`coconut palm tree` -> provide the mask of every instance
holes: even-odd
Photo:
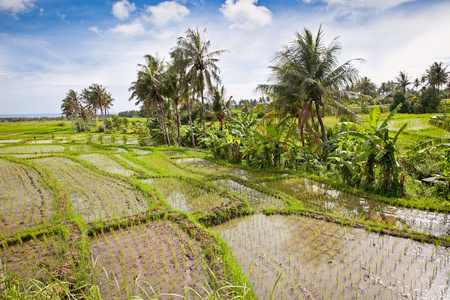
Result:
[[[362,77],[357,83],[355,89],[358,92],[364,95],[371,96],[375,96],[376,92],[376,85],[372,82],[370,78],[366,77]]]
[[[287,106],[296,103],[298,123],[300,128],[302,142],[304,146],[303,127],[310,119],[312,128],[320,135],[318,126],[320,128],[322,141],[328,141],[326,129],[322,117],[325,107],[333,108],[335,114],[345,115],[356,118],[355,114],[345,107],[340,99],[344,93],[341,89],[356,82],[358,78],[357,71],[352,65],[350,60],[339,66],[337,56],[342,49],[336,37],[330,45],[325,46],[323,42],[323,31],[320,27],[315,37],[306,27],[303,32],[296,34],[296,39],[276,53],[273,66],[270,67],[272,71],[271,83],[257,86],[259,89]]]
[[[150,111],[153,107],[159,109],[161,125],[165,143],[170,146],[171,144],[169,136],[167,132],[164,109],[165,103],[164,90],[165,78],[163,61],[156,57],[149,55],[145,55],[146,65],[137,65],[142,69],[138,72],[137,79],[128,90],[132,93],[128,101],[130,101],[136,98],[136,105],[142,104],[146,109],[150,116]]]
[[[406,94],[406,90],[407,86],[411,84],[410,79],[410,78],[406,72],[404,71],[400,71],[398,76],[395,78],[399,87],[403,94]]]
[[[99,108],[101,113],[103,128],[105,134],[106,132],[106,121],[107,113],[112,104],[114,100],[111,93],[107,92],[105,87],[101,85],[95,83],[88,87],[88,98],[87,102],[90,103],[91,107]]]
[[[448,82],[448,76],[450,72],[446,71],[447,67],[447,66],[444,67],[442,62],[439,63],[435,62],[430,66],[430,68],[426,70],[426,74],[422,77],[427,81],[428,81],[429,86],[437,88],[438,92],[444,84]]]
[[[219,87],[217,84],[211,92],[212,100],[211,106],[209,104],[208,110],[211,115],[220,122],[220,131],[223,131],[223,126],[225,122],[226,117],[231,113],[231,105],[232,97],[225,101],[225,90],[224,86]]]
[[[198,29],[194,30],[189,28],[186,32],[186,37],[178,37],[177,48],[182,52],[185,59],[188,70],[186,77],[191,86],[195,88],[201,99],[201,119],[205,138],[207,137],[204,119],[204,93],[206,87],[211,88],[213,85],[213,80],[220,83],[219,72],[220,71],[216,63],[219,61],[218,56],[219,56],[228,50],[222,50],[210,51],[210,41],[206,39],[206,28],[201,33]]]
[[[61,109],[63,113],[66,117],[71,119],[72,125],[73,133],[75,133],[74,122],[74,117],[78,118],[78,113],[81,106],[80,104],[80,100],[77,92],[72,89],[70,89],[66,95],[66,96],[62,101]]]

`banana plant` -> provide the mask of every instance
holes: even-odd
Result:
[[[397,162],[397,149],[396,144],[400,136],[407,126],[407,122],[398,130],[394,137],[390,137],[388,124],[401,107],[400,103],[388,116],[380,125],[380,118],[381,112],[379,107],[375,105],[370,111],[369,120],[369,128],[367,129],[356,123],[348,122],[343,122],[339,124],[351,129],[345,130],[334,135],[327,144],[341,143],[336,153],[341,154],[347,149],[350,142],[357,142],[357,147],[352,148],[353,153],[345,153],[349,160],[344,159],[338,155],[334,155],[333,159],[355,174],[359,171],[355,166],[362,165],[364,177],[361,181],[369,186],[373,185],[378,180],[378,184],[377,189],[384,192],[389,195],[400,195],[403,191],[403,174],[399,179],[400,168]]]

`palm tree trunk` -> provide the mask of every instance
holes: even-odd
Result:
[[[304,127],[302,118],[300,114],[298,116],[298,124],[300,132],[301,138],[302,147],[305,147],[304,134],[304,130],[303,126]]]
[[[170,140],[165,124],[165,120],[164,111],[161,103],[159,103],[160,109],[161,119],[163,134],[165,141],[165,143],[169,146],[171,146]]]
[[[181,146],[180,131],[180,127],[181,127],[179,115],[178,108],[178,101],[176,101],[175,104],[176,115],[177,123],[177,142],[178,146],[182,147]]]
[[[203,131],[203,135],[206,139],[207,136],[206,135],[205,118],[205,114],[204,116],[205,110],[205,102],[203,96],[203,87],[202,89],[201,95],[202,99],[202,121]]]
[[[324,142],[328,141],[326,129],[322,119],[320,115],[320,107],[317,101],[315,101],[316,109],[316,113],[318,120],[319,123],[321,127],[322,133],[322,141]]]
[[[187,104],[188,114],[190,126],[191,135],[192,145],[195,149],[196,147],[194,135],[192,119],[191,115],[190,104],[189,99],[187,99]]]
[[[71,116],[71,120],[73,133],[74,133],[74,126],[73,117],[73,113]]]

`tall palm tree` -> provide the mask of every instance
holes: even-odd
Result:
[[[206,129],[204,119],[204,92],[206,87],[210,88],[213,86],[212,81],[220,82],[219,73],[220,70],[216,64],[220,59],[216,58],[228,50],[222,50],[210,51],[210,41],[206,39],[206,28],[201,33],[198,29],[194,30],[189,28],[186,32],[186,37],[179,37],[177,43],[177,48],[184,53],[182,54],[186,60],[186,65],[188,69],[186,76],[192,87],[196,86],[196,90],[199,94],[201,99],[201,117],[204,134],[206,138]]]
[[[450,72],[446,71],[447,67],[447,66],[444,67],[442,62],[439,63],[435,62],[430,66],[430,68],[426,70],[426,74],[422,77],[427,81],[428,81],[429,86],[437,88],[438,92],[443,85],[448,82],[448,76]]]
[[[316,127],[315,131],[319,134],[319,130],[316,126],[320,126],[321,138],[324,142],[328,140],[326,129],[322,117],[325,106],[334,108],[334,113],[353,117],[357,116],[343,105],[339,97],[345,93],[341,89],[356,82],[358,78],[357,70],[352,65],[350,60],[339,66],[337,56],[342,49],[336,37],[330,45],[325,46],[323,42],[323,31],[321,25],[315,37],[306,27],[302,34],[296,32],[296,39],[276,53],[273,66],[270,67],[272,71],[272,83],[258,86],[259,90],[265,92],[286,105],[296,103],[297,107],[297,116],[303,146],[304,144],[303,127],[310,119],[312,128]],[[314,122],[316,117],[318,125]]]
[[[136,105],[142,104],[146,109],[150,116],[150,110],[153,108],[159,109],[161,125],[165,143],[170,146],[171,144],[169,136],[167,132],[164,109],[165,104],[164,91],[164,68],[163,61],[156,57],[149,55],[145,55],[146,65],[137,65],[142,69],[138,72],[137,79],[128,90],[132,93],[129,99],[130,100],[137,98]]]
[[[81,106],[80,104],[80,100],[77,92],[72,89],[70,89],[66,95],[66,96],[62,101],[61,109],[63,113],[66,117],[71,119],[73,133],[75,133],[74,126],[74,117],[78,117],[78,113]]]
[[[400,71],[398,76],[395,78],[400,89],[403,93],[404,94],[406,94],[406,90],[407,86],[411,84],[410,79],[410,78],[406,72],[404,71]]]
[[[177,136],[178,143],[181,147],[180,128],[181,126],[179,116],[178,106],[185,101],[187,101],[188,114],[190,125],[192,145],[195,149],[196,148],[192,120],[190,108],[190,103],[186,100],[189,98],[189,85],[186,79],[187,65],[187,61],[184,56],[180,48],[175,48],[170,54],[172,60],[169,66],[170,72],[169,70],[170,85],[172,86],[173,94],[172,103],[176,110],[177,124],[178,135]]]

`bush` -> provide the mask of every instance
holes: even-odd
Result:
[[[393,101],[394,101],[390,106],[390,111],[394,110],[401,102],[402,104],[402,106],[398,112],[399,113],[410,113],[411,111],[411,104],[406,99],[405,95],[401,92],[400,91],[396,93],[395,93],[393,97]]]
[[[421,94],[420,99],[420,103],[422,111],[422,113],[434,113],[439,112],[441,99],[440,99],[438,90],[434,88],[430,87],[431,88],[424,89]]]

